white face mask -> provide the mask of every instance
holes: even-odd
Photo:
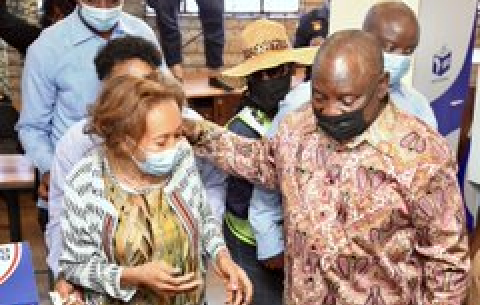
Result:
[[[390,79],[389,84],[391,85],[395,85],[399,84],[401,80],[407,73],[410,67],[410,63],[411,61],[410,56],[383,52],[384,60],[384,68],[386,72],[389,72]]]
[[[148,152],[144,151],[145,157],[145,161],[140,161],[132,156],[132,159],[137,165],[142,172],[155,176],[162,176],[170,174],[173,170],[180,162],[185,156],[187,152],[184,146],[180,140],[175,146],[169,149],[165,150],[161,152]]]
[[[122,13],[123,5],[123,0],[118,6],[113,8],[107,9],[90,6],[84,3],[80,2],[80,12],[86,23],[99,32],[107,32],[113,29],[116,25],[120,19]]]

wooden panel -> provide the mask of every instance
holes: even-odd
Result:
[[[183,86],[187,98],[199,98],[218,97],[231,96],[231,95],[235,96],[239,96],[242,94],[242,90],[236,90],[229,92],[217,88],[211,87],[208,83],[208,77],[201,74],[192,76],[188,76],[184,79]]]
[[[16,189],[33,188],[35,180],[35,175],[34,168],[32,163],[26,156],[22,155],[0,155],[0,189]]]
[[[227,96],[229,97],[216,98],[214,106],[214,117],[215,123],[223,126],[234,116],[240,102],[241,96]]]

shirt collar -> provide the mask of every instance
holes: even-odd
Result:
[[[72,44],[77,45],[90,39],[97,36],[97,35],[84,24],[80,17],[79,12],[79,5],[68,17],[71,22],[71,26]],[[123,13],[118,23],[113,31],[112,38],[117,36],[130,35],[134,32],[133,29],[126,24],[123,17],[125,13]]]
[[[383,145],[379,145],[382,143],[389,142],[395,135],[391,132],[395,127],[397,110],[390,99],[375,121],[368,127],[366,131],[361,134],[345,144],[349,149],[353,149],[364,143],[367,143],[379,150],[388,155],[391,153],[388,149],[384,149]]]

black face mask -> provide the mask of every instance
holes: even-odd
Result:
[[[336,140],[340,142],[344,141],[349,140],[361,134],[369,127],[370,123],[367,123],[364,118],[364,110],[368,104],[368,101],[363,107],[354,111],[346,113],[341,115],[335,116],[327,116],[323,115],[318,111],[314,109],[314,113],[317,119],[317,124],[323,131]]]
[[[257,107],[268,115],[274,115],[278,110],[279,102],[284,99],[287,94],[290,90],[291,84],[291,74],[289,73],[288,75],[275,78],[267,80],[248,80],[248,96],[250,99]]]

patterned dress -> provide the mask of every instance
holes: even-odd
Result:
[[[154,260],[162,260],[171,265],[180,268],[183,273],[195,272],[205,281],[205,259],[210,258],[214,263],[218,253],[226,249],[220,225],[213,215],[206,199],[206,193],[196,167],[192,149],[186,142],[181,142],[182,157],[163,187],[153,187],[140,192],[133,191],[121,185],[111,176],[105,174],[108,170],[102,147],[94,149],[92,153],[77,163],[66,179],[61,224],[63,248],[59,261],[60,275],[72,283],[82,288],[86,305],[120,304],[137,305],[197,305],[204,304],[205,287],[199,287],[198,291],[170,298],[156,297],[143,287],[130,287],[121,285],[121,275],[126,266],[131,266]]]
[[[114,257],[117,264],[124,266],[138,266],[150,261],[163,261],[172,266],[180,269],[182,274],[193,272],[200,276],[198,255],[190,243],[188,234],[175,211],[168,203],[161,187],[153,188],[139,193],[128,190],[112,176],[108,172],[104,174],[106,196],[118,212],[119,218],[116,232],[114,234],[113,243]],[[179,305],[198,304],[201,298],[201,291],[197,291],[169,296],[158,296],[151,291],[144,289],[139,289],[134,297],[126,304],[133,305]],[[104,305],[125,304],[124,302],[110,298]]]

